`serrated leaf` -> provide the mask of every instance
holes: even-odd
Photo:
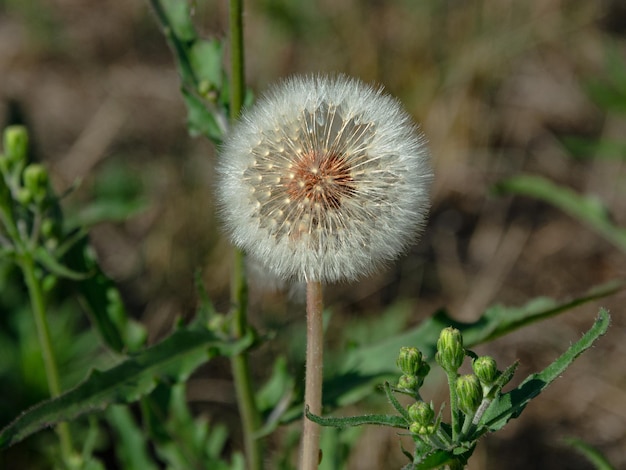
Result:
[[[85,414],[104,409],[113,403],[131,403],[151,391],[159,380],[185,380],[196,367],[208,360],[210,356],[218,354],[229,355],[242,351],[251,344],[253,338],[249,336],[235,342],[225,342],[217,337],[210,331],[202,329],[179,329],[160,343],[128,359],[106,371],[93,371],[87,379],[76,387],[56,398],[39,404],[25,412],[0,432],[0,449],[5,448],[44,428],[62,421],[68,421]]]
[[[381,415],[377,414],[348,417],[340,417],[336,418],[332,417],[323,417],[312,414],[306,409],[306,417],[312,421],[323,426],[330,426],[339,428],[366,425],[378,425],[387,426],[404,429],[408,429],[408,424],[406,420],[400,416],[390,415]]]
[[[575,343],[562,355],[540,373],[531,374],[516,388],[496,398],[480,420],[480,424],[485,426],[490,431],[496,431],[502,428],[509,421],[519,416],[527,404],[563,373],[574,360],[587,349],[592,346],[595,341],[606,332],[610,323],[610,317],[606,309],[601,309],[593,326],[580,340]]]
[[[451,325],[462,332],[465,346],[470,348],[480,343],[489,341],[529,324],[554,316],[588,302],[611,295],[624,288],[624,282],[614,281],[594,288],[578,297],[559,301],[548,298],[537,298],[520,307],[495,306],[488,309],[477,321],[470,323],[462,323],[454,320],[443,309],[423,322],[416,328],[371,345],[346,352],[343,357],[343,361],[336,374],[326,380],[324,384],[324,405],[350,404],[370,394],[373,386],[385,378],[397,378],[399,372],[395,366],[397,356],[401,346],[415,346],[429,359],[433,361],[436,350],[436,342],[442,329]],[[345,383],[352,384],[348,388]]]
[[[626,251],[626,230],[615,225],[612,220],[607,209],[597,198],[588,196],[581,196],[571,189],[559,186],[541,177],[528,175],[523,175],[500,182],[495,187],[497,191],[528,196],[539,199],[551,204],[587,225],[623,251]]]

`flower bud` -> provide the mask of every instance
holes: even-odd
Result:
[[[415,390],[418,385],[418,377],[411,375],[403,375],[399,378],[397,387],[400,389],[409,390]]]
[[[45,167],[39,164],[29,164],[24,170],[23,175],[24,187],[31,192],[36,202],[40,202],[44,200],[46,196],[48,187],[48,173]]]
[[[25,206],[29,204],[33,199],[33,195],[31,191],[25,188],[19,188],[16,194],[16,199],[21,205]]]
[[[6,128],[4,132],[4,151],[7,159],[11,164],[26,160],[28,145],[28,135],[25,126],[14,125]]]
[[[417,423],[423,426],[428,426],[432,424],[435,416],[434,410],[433,410],[431,405],[426,403],[422,401],[418,401],[410,406],[407,411],[412,422]]]
[[[499,374],[497,367],[496,361],[492,357],[488,356],[482,356],[475,359],[472,364],[473,371],[480,381],[483,386],[490,387],[493,385]]]
[[[451,327],[448,327],[441,331],[440,336],[437,342],[437,349],[436,360],[446,372],[456,372],[462,364],[465,356],[465,351],[463,347],[463,339],[459,330]]]
[[[434,426],[424,426],[416,422],[412,422],[409,427],[409,431],[413,434],[425,435],[429,434],[433,434],[435,430]]]
[[[57,229],[57,225],[54,219],[49,218],[45,218],[42,222],[41,227],[41,232],[43,236],[47,238],[51,238],[56,235]]]
[[[470,375],[464,375],[458,378],[456,382],[456,392],[457,392],[459,408],[467,415],[473,415],[478,408],[482,400],[482,390],[479,379],[474,375],[468,374]]]
[[[396,363],[398,367],[405,375],[414,376],[418,375],[419,370],[422,363],[422,354],[417,348],[411,347],[402,347],[398,357]]]

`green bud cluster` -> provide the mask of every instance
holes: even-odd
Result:
[[[403,373],[398,382],[398,388],[408,390],[418,390],[423,383],[424,379],[430,370],[430,367],[423,357],[421,351],[414,347],[402,347],[398,356],[396,363],[398,367]]]
[[[408,408],[408,413],[412,423],[409,426],[410,433],[424,435],[433,434],[435,431],[434,419],[435,415],[434,411],[431,405],[421,401],[417,401]]]
[[[436,359],[440,366],[448,373],[456,373],[462,364],[465,356],[465,350],[463,346],[463,340],[460,330],[450,327],[449,327],[442,330],[439,338],[437,342],[437,348]]]

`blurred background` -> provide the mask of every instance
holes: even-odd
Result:
[[[376,339],[414,325],[444,306],[456,320],[473,321],[491,304],[521,305],[538,296],[568,299],[594,286],[626,275],[626,252],[562,211],[535,199],[494,193],[494,183],[521,173],[537,175],[605,203],[615,224],[626,227],[626,4],[621,0],[470,0],[318,1],[260,0],[245,2],[246,71],[248,84],[258,95],[274,81],[294,73],[345,73],[383,86],[402,101],[429,139],[436,176],[430,222],[418,245],[385,272],[354,284],[334,286],[327,291],[327,306],[333,312],[328,340],[330,361],[351,344]],[[81,183],[64,201],[65,216],[97,221],[100,200],[127,209],[117,221],[97,224],[90,234],[103,268],[117,282],[131,314],[147,326],[151,343],[168,333],[177,317],[191,318],[198,303],[193,276],[198,269],[218,310],[228,309],[229,250],[213,211],[213,174],[216,150],[207,139],[189,137],[174,59],[146,1],[44,0],[1,0],[0,5],[0,124],[25,123],[31,132],[34,158],[50,167],[55,189],[60,194]],[[626,468],[626,392],[624,294],[619,294],[524,329],[476,350],[493,355],[501,366],[520,358],[519,379],[548,365],[591,325],[600,304],[612,310],[613,324],[607,335],[505,430],[480,442],[471,469],[587,469],[593,467],[561,442],[564,437],[578,437],[600,449],[616,468]],[[275,338],[251,357],[259,381],[267,375],[273,355],[303,351],[284,331],[301,332],[304,316],[299,290],[271,291],[251,279],[251,320],[262,332],[274,332]],[[1,335],[0,383],[4,402],[0,410],[0,427],[26,406],[46,396],[46,384],[22,334],[21,344],[13,348],[7,335]],[[238,447],[237,414],[227,363],[219,363],[193,381],[188,394],[195,408],[232,424],[233,447]],[[405,463],[394,431],[373,427],[360,432],[348,464],[351,469],[398,468]],[[194,22],[205,37],[225,38],[227,28],[227,1],[195,0]],[[12,306],[20,305],[19,292],[4,289],[0,325],[21,325]],[[349,414],[386,410],[381,397],[345,411]],[[75,331],[84,331],[86,323],[62,312],[76,307],[66,306],[57,313]],[[435,397],[446,391],[443,382],[431,389]],[[67,374],[69,385],[81,379]]]

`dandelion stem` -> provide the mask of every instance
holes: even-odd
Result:
[[[231,357],[231,365],[239,410],[241,417],[245,451],[248,470],[259,470],[263,468],[262,452],[260,442],[254,434],[259,429],[261,421],[254,395],[247,352],[244,351]],[[244,63],[243,40],[242,0],[230,0],[229,20],[231,60],[230,89],[230,116],[232,123],[236,120],[242,108],[244,91]],[[242,251],[235,249],[231,297],[235,306],[233,322],[233,332],[236,337],[242,337],[248,332],[247,309],[247,281],[245,271],[244,255]]]
[[[45,308],[41,286],[36,274],[35,269],[34,261],[30,253],[23,253],[19,262],[28,290],[35,321],[39,343],[43,357],[45,370],[50,394],[53,398],[61,395],[61,388],[57,365],[51,340],[48,324],[46,319]],[[56,426],[56,431],[59,437],[61,447],[61,451],[64,462],[69,462],[73,452],[73,446],[68,423],[62,422]]]
[[[304,402],[310,413],[320,416],[322,409],[323,356],[323,294],[321,282],[308,281],[307,286],[307,338],[306,361],[305,394]],[[320,461],[320,451],[319,446],[321,429],[319,425],[304,417],[303,424],[302,445],[300,470],[312,470],[317,469]]]

